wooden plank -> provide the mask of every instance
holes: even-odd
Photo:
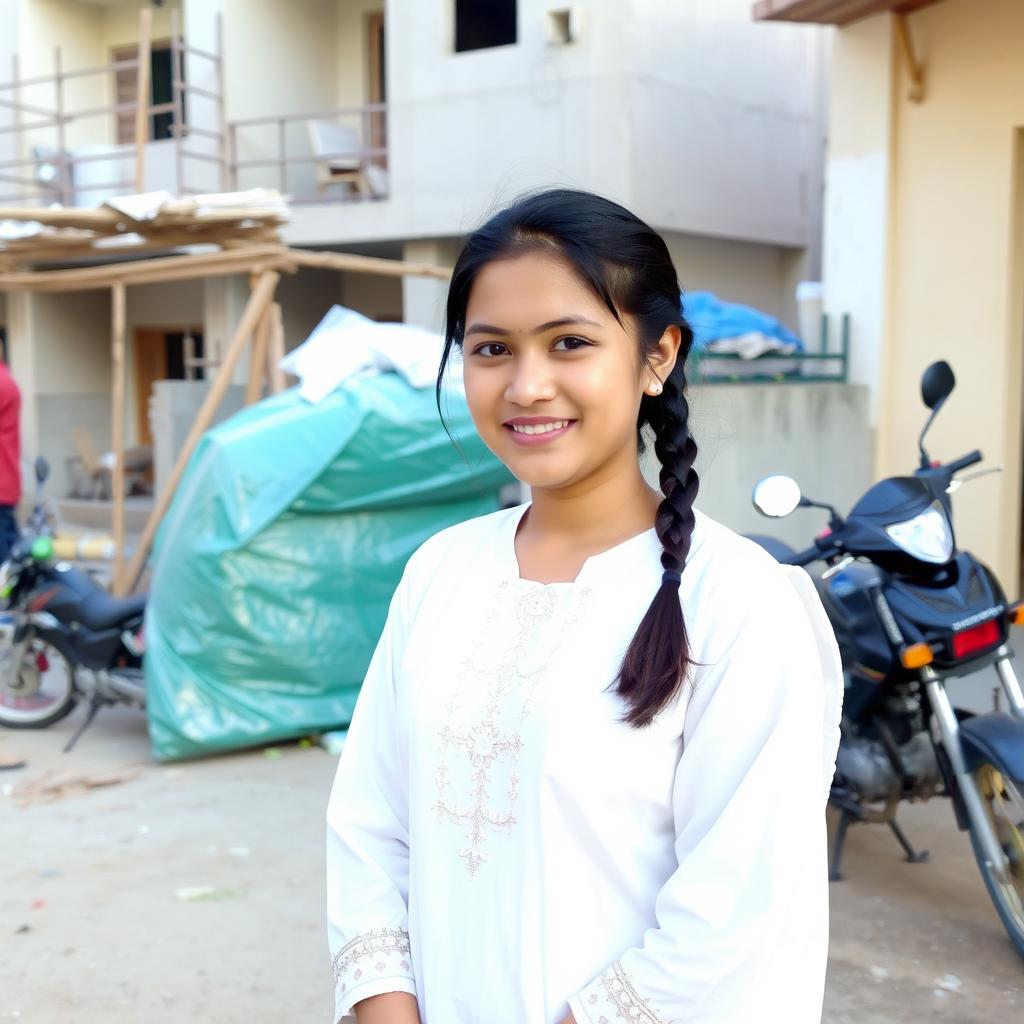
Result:
[[[149,116],[151,81],[151,51],[152,9],[147,6],[140,10],[139,24],[138,65],[136,88],[135,130],[134,134],[135,150],[135,189],[137,193],[145,192],[145,149],[149,136]]]
[[[431,264],[371,257],[345,253],[323,252],[315,252],[291,248],[288,253],[298,266],[315,267],[362,273],[373,273],[388,276],[416,276],[431,277],[447,281],[452,272],[447,268]]]
[[[938,2],[940,0],[758,0],[753,7],[753,20],[767,20],[827,24],[843,26],[871,16],[887,12],[907,14]]]
[[[44,292],[86,290],[93,288],[108,288],[117,280],[127,284],[154,283],[166,280],[186,280],[205,276],[245,272],[251,265],[260,266],[266,263],[280,264],[286,268],[292,264],[289,250],[278,244],[255,244],[244,248],[208,253],[197,253],[63,270],[0,274],[0,291],[23,290]]]
[[[285,355],[285,344],[281,304],[274,302],[271,308],[271,329],[269,343],[267,350],[267,368],[268,390],[271,395],[280,394],[285,388],[285,375],[279,364]]]
[[[124,552],[125,536],[124,523],[125,501],[124,444],[126,298],[125,285],[119,281],[111,288],[112,314],[111,339],[112,369],[112,400],[111,404],[112,446],[115,460],[112,478],[112,509],[114,552],[113,577],[113,591],[116,596],[124,595]]]
[[[249,372],[245,400],[245,406],[253,404],[261,399],[264,381],[266,376],[268,353],[268,341],[272,326],[272,307],[268,305],[256,328],[250,353]]]
[[[271,269],[261,273],[251,293],[235,333],[229,345],[166,483],[148,519],[126,575],[127,591],[133,591],[141,578],[157,529],[179,484],[185,468],[199,440],[209,427],[230,383],[236,366],[256,326],[270,304],[280,275]]]

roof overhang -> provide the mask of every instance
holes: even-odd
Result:
[[[935,3],[940,0],[758,0],[753,7],[754,20],[805,22],[843,26],[873,15],[884,13],[908,14]]]

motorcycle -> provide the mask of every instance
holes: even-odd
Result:
[[[0,568],[0,596],[7,608],[0,637],[0,725],[15,729],[45,728],[67,717],[83,697],[90,705],[86,716],[64,748],[69,752],[103,706],[122,704],[145,709],[146,699],[143,672],[145,595],[116,599],[87,572],[55,558],[52,531],[42,500],[42,489],[49,475],[49,464],[41,457],[35,463],[36,490],[33,510],[22,536]]]
[[[880,480],[863,495],[844,519],[832,505],[804,497],[793,479],[777,475],[758,482],[752,503],[763,515],[780,519],[802,506],[827,510],[830,525],[807,550],[797,552],[776,538],[752,536],[780,562],[805,567],[820,561],[827,566],[816,583],[841,651],[846,681],[837,764],[829,801],[840,813],[830,852],[830,879],[839,881],[844,841],[850,824],[858,822],[886,823],[912,863],[924,861],[929,854],[916,850],[895,819],[900,802],[949,796],[958,828],[969,833],[975,857],[996,911],[1018,952],[1024,958],[1024,695],[1012,665],[1008,627],[1024,623],[1024,602],[1009,603],[995,575],[969,552],[956,549],[950,497],[963,481],[955,476],[983,459],[977,450],[946,464],[931,461],[924,447],[925,436],[956,383],[951,367],[941,360],[924,371],[921,387],[922,400],[931,411],[918,442],[921,462],[913,474]],[[953,707],[945,685],[947,678],[970,674],[994,666],[1010,713],[997,710],[979,715]]]

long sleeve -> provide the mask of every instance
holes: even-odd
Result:
[[[714,610],[696,673],[672,793],[677,867],[660,890],[655,905],[656,926],[647,929],[640,946],[629,949],[568,1001],[578,1024],[601,1024],[621,1020],[660,1023],[738,1024],[756,1016],[802,1024],[819,1022],[827,952],[827,898],[824,798],[835,755],[842,681],[837,650],[816,594],[776,568],[752,574],[742,608],[725,602]]]
[[[407,753],[399,738],[396,668],[400,665],[407,620],[405,580],[393,598],[387,621],[360,692],[330,797],[327,814],[327,906],[328,936],[335,982],[335,1021],[353,1022],[352,1006],[362,999],[392,991],[416,993],[410,946],[407,909],[409,862]]]

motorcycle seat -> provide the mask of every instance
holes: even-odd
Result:
[[[132,619],[141,616],[145,608],[146,602],[146,595],[135,595],[124,598],[117,598],[102,590],[97,590],[84,598],[78,608],[76,617],[81,624],[92,630],[99,631],[115,628],[123,625]]]

